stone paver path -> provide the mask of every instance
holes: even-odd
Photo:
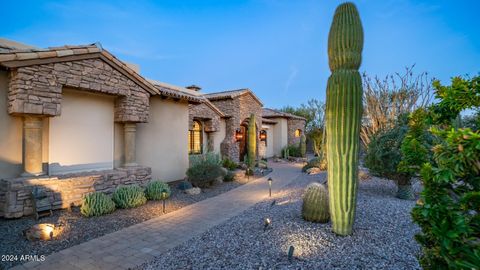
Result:
[[[274,170],[271,174],[246,184],[230,191],[185,207],[178,210],[147,221],[66,249],[47,256],[44,262],[31,262],[17,266],[11,269],[60,269],[64,270],[75,269],[126,269],[137,266],[194,237],[238,214],[262,200],[268,197],[268,178],[272,177],[273,181],[272,188],[272,198],[276,191],[288,184],[301,174],[301,165],[288,163],[271,163],[270,165]]]

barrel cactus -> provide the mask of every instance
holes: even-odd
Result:
[[[326,190],[325,186],[318,183],[311,183],[306,189],[303,200],[302,211],[302,216],[305,220],[315,222],[325,223],[329,221],[329,210],[327,188]]]
[[[337,7],[329,33],[328,44],[329,67],[332,72],[327,84],[326,121],[326,134],[328,170],[330,212],[333,230],[337,235],[351,235],[354,220],[356,204],[358,161],[359,151],[359,134],[362,111],[362,81],[358,70],[361,63],[363,44],[363,29],[356,6],[352,3],[344,3]]]
[[[249,121],[248,130],[248,156],[247,163],[248,161],[248,166],[252,171],[255,165],[256,155],[256,122],[255,115],[251,114]]]
[[[303,133],[300,138],[300,145],[299,145],[301,157],[306,157],[306,137]]]
[[[87,217],[95,216],[99,216],[111,213],[115,210],[115,204],[110,197],[103,193],[98,192],[88,194],[83,198],[82,205],[80,209],[81,214]]]

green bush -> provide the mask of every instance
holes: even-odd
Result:
[[[171,196],[171,191],[169,186],[167,183],[160,181],[151,181],[147,186],[145,190],[145,194],[147,199],[150,200],[159,200],[166,199]],[[162,196],[165,191],[165,197]]]
[[[215,179],[224,176],[224,171],[221,165],[221,161],[218,155],[214,153],[207,153],[207,154],[192,156],[190,160],[190,167],[186,172],[189,182],[195,186],[201,188],[211,186]]]
[[[287,146],[282,149],[282,154],[283,158],[294,157],[302,157],[301,152],[300,146],[297,144],[293,144]]]
[[[144,191],[141,187],[134,185],[130,186],[126,186],[118,187],[113,194],[112,198],[118,208],[132,208],[140,206],[146,203],[147,200]]]
[[[446,131],[434,130],[434,133],[446,141],[434,147],[434,158],[435,164],[425,163],[421,171],[424,187],[419,202],[412,212],[413,220],[420,225],[422,232],[416,236],[416,240],[422,245],[422,255],[419,260],[424,269],[477,269],[480,265],[480,216],[479,212],[480,206],[480,134],[467,129]]]
[[[302,171],[304,172],[311,168],[315,168],[314,167],[318,168],[323,171],[326,170],[327,170],[327,162],[326,157],[320,158],[322,157],[317,157],[310,159],[306,165],[304,167],[303,165]]]
[[[226,175],[224,177],[224,181],[226,182],[230,182],[235,180],[235,175],[232,171],[228,171]]]
[[[80,209],[82,215],[88,217],[95,216],[99,216],[111,213],[115,210],[115,204],[109,196],[103,193],[99,192],[95,192],[87,195],[83,198],[82,205]]]
[[[227,157],[225,157],[222,162],[223,167],[229,170],[235,170],[238,166],[238,164],[232,160]]]
[[[381,132],[374,136],[368,146],[365,158],[365,165],[369,170],[371,174],[382,177],[385,177],[393,180],[408,177],[407,175],[398,172],[397,168],[402,159],[402,155],[400,150],[401,144],[408,130],[408,119],[407,115],[403,115],[392,129]]]

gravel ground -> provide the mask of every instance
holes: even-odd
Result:
[[[54,211],[53,216],[40,219],[40,223],[46,223],[65,224],[62,227],[62,232],[58,237],[51,241],[42,241],[30,242],[22,235],[22,231],[37,223],[32,217],[10,220],[0,219],[0,255],[16,255],[20,257],[22,255],[46,255],[87,241],[121,229],[147,220],[162,215],[162,210],[163,206],[161,201],[148,201],[145,205],[132,209],[119,209],[111,214],[99,217],[86,218],[81,215],[78,208],[73,208],[71,213],[65,210]],[[172,194],[166,203],[166,212],[171,212],[188,205],[220,194],[228,191],[241,185],[246,182],[235,181],[222,183],[209,188],[202,189],[202,193],[195,195],[188,195],[175,188],[172,188]],[[0,261],[0,269],[11,267],[22,262],[10,262]]]
[[[415,256],[421,251],[414,239],[414,234],[420,230],[411,220],[410,211],[416,202],[400,200],[394,197],[396,189],[392,181],[374,178],[360,182],[359,189],[356,220],[353,236],[343,237],[337,236],[331,232],[331,225],[306,222],[301,217],[301,197],[305,186],[312,181],[324,181],[325,173],[314,176],[302,176],[276,196],[276,205],[271,206],[272,199],[261,202],[237,216],[217,226],[158,257],[151,262],[142,265],[139,269],[311,269],[421,269]],[[269,217],[272,221],[272,227],[264,232],[263,219]],[[293,261],[289,262],[286,254],[291,245],[295,248]]]

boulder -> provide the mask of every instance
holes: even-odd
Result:
[[[185,194],[186,193],[190,195],[197,195],[201,193],[201,189],[197,187],[195,187],[185,190]]]
[[[307,174],[312,175],[321,173],[321,172],[320,168],[314,167],[307,169],[306,172]]]

